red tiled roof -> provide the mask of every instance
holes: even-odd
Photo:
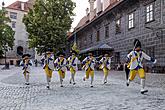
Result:
[[[16,10],[28,12],[29,10],[30,4],[27,2],[17,1],[15,2],[5,8]],[[21,9],[21,3],[24,3],[24,10]]]
[[[78,28],[76,27],[74,31],[75,32],[72,32],[71,36],[69,38],[73,35],[73,33],[77,32],[85,27],[97,19],[102,16],[109,11],[115,7],[119,4],[125,0],[116,1],[118,0],[113,0],[109,6],[98,16],[94,16],[96,17],[92,19],[94,20],[87,22],[81,22],[85,20],[81,20],[84,19],[85,19],[86,16],[82,18],[79,23],[80,24],[82,25],[78,25],[79,27]]]
[[[89,13],[88,16],[84,16],[79,22],[77,26],[76,25],[75,30],[79,28],[85,24],[89,21]]]
[[[88,15],[83,17],[79,22],[77,26],[75,27],[75,31],[76,30],[85,24],[89,22],[89,13]],[[96,9],[94,9],[94,13],[96,16]]]
[[[67,32],[67,36],[70,36],[72,33],[73,32]]]

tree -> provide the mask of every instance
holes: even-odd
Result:
[[[0,11],[0,56],[3,57],[1,56],[5,53],[4,52],[8,51],[8,48],[12,48],[14,44],[14,32],[11,27],[7,24],[8,22],[9,24],[10,20],[7,16],[6,18],[6,12],[4,8],[1,10]]]
[[[66,40],[66,35],[69,30],[70,30],[72,22],[73,22],[72,16],[74,16],[73,10],[75,7],[75,3],[70,0],[36,0],[36,2],[32,9],[29,12],[24,18],[23,21],[25,23],[27,31],[29,34],[29,47],[32,48],[36,48],[38,52],[39,53],[43,53],[45,49],[50,48],[52,48],[56,50],[63,48],[65,48]]]

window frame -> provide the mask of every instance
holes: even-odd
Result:
[[[116,29],[116,34],[122,33],[121,32],[121,18],[117,18],[119,19],[116,19],[115,23]],[[118,22],[119,20],[119,24]],[[118,28],[118,29],[117,30],[117,28]]]
[[[11,21],[11,27],[15,29],[16,27],[16,21]]]
[[[155,20],[155,3],[153,2],[148,4],[147,4],[145,8],[145,22],[148,23],[149,23]],[[151,9],[150,5],[151,7],[152,5],[152,11]],[[149,6],[149,10],[148,8]],[[152,14],[151,15],[151,13],[152,13]],[[149,17],[149,18],[148,19],[148,17]],[[152,18],[151,19],[151,17],[152,17]]]
[[[128,14],[128,30],[133,29],[131,28],[135,28],[135,11],[134,11]],[[130,22],[132,25],[130,27]],[[129,17],[132,16],[132,18]]]
[[[17,13],[15,12],[10,12],[10,18],[13,19],[17,19]]]
[[[109,34],[109,25],[105,25],[105,38],[109,38],[110,37]]]
[[[96,41],[99,42],[100,40],[100,30],[97,30],[96,35]]]
[[[90,43],[93,43],[93,34],[91,34],[90,37]]]

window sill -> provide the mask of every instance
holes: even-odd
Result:
[[[121,32],[117,32],[114,34],[118,35],[116,34],[121,34]]]
[[[132,27],[127,29],[129,30],[127,31],[130,31],[134,29],[136,27]]]
[[[155,21],[155,19],[147,22],[147,20],[145,24],[148,24]]]

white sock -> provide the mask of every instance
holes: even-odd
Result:
[[[141,79],[141,90],[144,90],[145,86],[145,79]]]

